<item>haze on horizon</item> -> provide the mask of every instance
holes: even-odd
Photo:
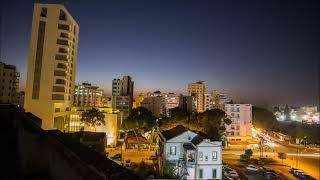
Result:
[[[203,80],[207,82],[208,90],[223,90],[234,100],[248,103],[259,104],[319,105],[319,90],[320,24],[318,19],[320,15],[318,1],[293,1],[287,0],[279,1],[275,0],[267,1],[187,1],[101,1],[81,1],[69,0],[66,7],[80,26],[78,59],[76,79],[77,82],[89,81],[105,90],[107,94],[111,93],[112,79],[128,75],[132,76],[135,83],[135,93],[159,90],[165,92],[187,93],[187,83]],[[24,87],[27,66],[33,4],[40,1],[27,0],[23,1],[5,0],[1,6],[1,61],[17,66],[22,75],[20,86]]]

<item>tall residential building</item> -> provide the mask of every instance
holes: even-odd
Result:
[[[195,112],[197,109],[197,102],[196,97],[192,96],[186,96],[180,95],[179,100],[179,109],[180,107],[183,111],[191,113]]]
[[[13,65],[6,64],[0,61],[0,103],[10,103],[18,105],[17,100],[20,96],[19,95],[18,88],[19,78],[20,74],[17,71],[16,67]]]
[[[165,101],[166,115],[169,116],[170,116],[169,112],[171,111],[169,110],[177,107],[179,107],[179,103],[180,95],[173,93],[164,93],[163,96]]]
[[[226,130],[227,140],[230,141],[245,141],[252,138],[252,126],[253,128],[252,121],[252,105],[250,104],[226,104],[225,107],[225,112],[228,118],[229,118],[233,121],[230,125],[226,125]]]
[[[25,109],[39,117],[43,120],[42,128],[47,129],[54,129],[67,130],[69,122],[70,110],[73,103],[74,90],[75,74],[77,58],[79,27],[77,23],[69,13],[67,9],[62,4],[44,4],[36,3],[34,4],[30,44],[28,66],[25,99]]]
[[[81,83],[83,84],[76,85],[75,88],[74,100],[73,104],[74,106],[87,107],[103,107],[103,93],[104,91],[98,88],[100,87],[96,86],[93,86],[89,83]]]
[[[203,112],[205,109],[205,98],[206,86],[206,82],[204,81],[199,81],[195,83],[192,83],[188,84],[188,95],[196,97],[197,101],[197,112]]]
[[[132,109],[133,101],[133,93],[134,83],[131,78],[130,76],[125,76],[121,79],[113,79],[112,84],[112,109],[115,110],[120,110],[118,111],[122,112],[123,116],[122,118],[124,119],[128,117]]]
[[[141,103],[141,107],[143,107],[149,110],[153,115],[157,117],[161,117],[162,115],[166,115],[166,108],[165,99],[161,96],[147,96],[149,97],[145,97],[143,101]]]
[[[151,99],[151,97],[162,97],[162,98],[161,103],[161,104],[165,104],[163,106],[161,105],[157,106],[162,109],[158,110],[156,110],[162,113],[163,115],[170,116],[169,111],[170,113],[170,109],[174,108],[179,107],[179,101],[180,95],[178,95],[174,93],[161,93],[160,91],[156,91],[152,93],[149,92],[145,98],[147,98]],[[161,98],[152,98],[155,99],[161,99]],[[156,114],[158,114],[157,112]]]
[[[225,93],[218,92],[217,90],[214,90],[212,93],[213,107],[219,109],[224,110],[225,108],[225,104],[229,103],[232,101],[228,98],[227,97]]]

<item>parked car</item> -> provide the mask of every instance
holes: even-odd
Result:
[[[277,180],[280,179],[280,176],[277,174],[273,172],[267,172],[266,175],[267,179],[273,179]]]
[[[121,159],[121,154],[115,154],[115,155],[110,157],[110,159],[118,161],[122,160]]]
[[[294,171],[299,169],[295,168],[291,168],[289,172],[292,174],[294,174]]]
[[[263,175],[266,175],[268,173],[273,173],[277,174],[273,169],[265,167],[262,167],[262,169],[261,167],[259,171],[263,173]]]
[[[249,171],[257,172],[259,169],[256,167],[252,165],[249,165],[245,168]]]
[[[233,171],[229,172],[227,174],[228,177],[237,178],[235,179],[239,178],[239,176],[237,172]]]
[[[299,174],[305,173],[301,170],[299,169],[297,169],[293,171],[293,175],[297,177],[299,176]]]

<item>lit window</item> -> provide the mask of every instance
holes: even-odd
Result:
[[[214,151],[212,153],[212,160],[216,161],[217,159],[217,153],[218,152]]]
[[[202,161],[203,159],[203,152],[199,152],[199,161]]]
[[[171,146],[170,149],[170,155],[176,155],[176,146]]]

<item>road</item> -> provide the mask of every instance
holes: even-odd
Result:
[[[263,157],[268,157],[273,159],[290,167],[298,168],[302,170],[315,178],[320,179],[320,148],[312,148],[301,146],[287,145],[278,140],[271,137],[261,132],[257,132],[260,137],[264,139],[265,145],[268,147],[263,149]],[[223,155],[234,155],[238,156],[244,153],[245,148],[241,149],[235,149],[229,148],[223,150]],[[287,154],[287,158],[282,161],[282,160],[278,158],[278,152],[283,152]],[[261,156],[259,149],[255,149],[253,155],[257,157]]]

